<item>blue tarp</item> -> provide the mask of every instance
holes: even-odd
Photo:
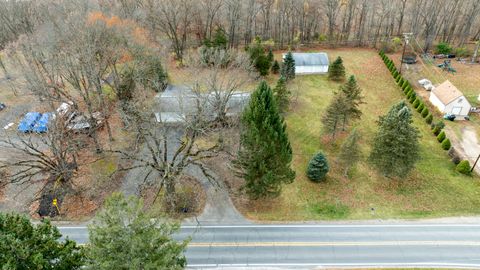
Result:
[[[26,114],[19,124],[18,129],[20,131],[25,133],[28,132],[32,131],[33,128],[38,119],[41,117],[41,114],[37,112],[30,112]]]
[[[38,133],[42,133],[47,132],[48,128],[49,119],[51,118],[51,113],[44,113],[41,117],[36,123],[33,128],[33,132],[34,131]]]

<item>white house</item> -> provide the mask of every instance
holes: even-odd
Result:
[[[329,61],[327,53],[292,53],[293,57],[295,61],[295,75],[312,74],[324,74],[328,72],[329,65]],[[287,56],[283,53],[283,57]]]
[[[437,86],[431,91],[429,101],[435,106],[443,113],[453,114],[458,118],[456,119],[461,119],[469,114],[471,108],[470,104],[463,94],[448,80]]]

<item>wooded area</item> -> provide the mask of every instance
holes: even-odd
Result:
[[[322,42],[329,45],[373,46],[378,47],[384,42],[399,36],[404,32],[411,32],[418,38],[424,51],[431,49],[433,41],[444,41],[461,47],[469,42],[479,40],[480,34],[478,15],[480,8],[480,2],[475,0],[282,0],[249,0],[245,1],[229,0],[173,0],[165,1],[143,0],[101,0],[85,2],[73,0],[53,1],[15,1],[4,2],[0,7],[0,46],[4,47],[8,42],[16,40],[19,35],[32,32],[52,16],[52,6],[65,9],[88,5],[108,15],[115,15],[123,19],[131,19],[148,29],[154,40],[161,41],[168,40],[177,58],[181,59],[187,47],[200,45],[212,38],[216,29],[221,28],[226,32],[229,46],[235,47],[249,44],[256,35],[278,48]]]

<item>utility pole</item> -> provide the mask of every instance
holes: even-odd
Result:
[[[412,34],[413,36],[413,33],[403,33],[405,42],[404,42],[402,55],[401,60],[399,73],[401,74],[402,73],[402,69],[406,47],[409,43],[409,39]]]
[[[480,158],[480,154],[479,154],[475,162],[470,171],[470,173],[473,172],[474,169],[476,165]]]
[[[471,63],[475,63],[479,49],[480,45],[480,40],[477,40],[476,45],[474,52],[474,53],[471,59]]]

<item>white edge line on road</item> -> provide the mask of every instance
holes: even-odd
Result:
[[[446,267],[469,268],[480,268],[480,264],[449,263],[424,262],[412,263],[404,263],[398,262],[400,263],[262,263],[240,264],[187,264],[187,268],[206,268],[223,267],[304,267],[308,266],[321,267],[384,267],[386,266],[389,267],[395,266],[396,267],[420,267]]]
[[[266,225],[197,225],[187,225],[181,226],[182,229],[213,228],[213,229],[232,228],[292,228],[376,228],[409,227],[480,227],[480,224],[378,224],[342,225],[300,225],[274,225],[268,224]],[[71,229],[87,229],[87,226],[57,226],[58,229],[66,230]]]
[[[203,225],[190,225],[180,226],[184,229],[207,228],[371,228],[386,227],[384,228],[393,227],[480,227],[480,224],[417,224],[419,225],[411,224],[387,224],[355,225],[294,225],[273,225],[267,224],[269,225]]]

